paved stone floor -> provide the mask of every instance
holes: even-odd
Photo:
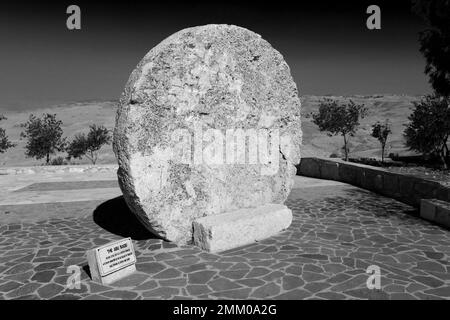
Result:
[[[30,204],[0,205],[0,299],[433,299],[450,299],[450,231],[441,228],[419,219],[413,208],[393,200],[343,184],[299,177],[287,203],[294,213],[294,220],[289,229],[272,238],[241,248],[218,254],[209,254],[191,246],[180,247],[154,238],[143,229],[126,206],[121,197],[88,201],[58,202],[42,203],[42,197]],[[110,286],[104,286],[92,282],[89,277],[85,253],[88,249],[128,235],[132,237],[137,257],[137,273]],[[381,290],[369,290],[366,286],[368,275],[365,271],[369,265],[378,265],[381,271]],[[85,184],[78,182],[72,184],[72,188],[80,191],[107,188],[115,185],[100,180]],[[72,265],[79,266],[81,273],[81,288],[67,289],[67,281],[72,274],[67,268]],[[24,183],[19,187],[10,188],[17,196],[31,192],[40,192],[39,186]],[[71,191],[70,183],[61,181],[61,189],[55,180],[53,185],[42,185],[45,192],[60,191]]]

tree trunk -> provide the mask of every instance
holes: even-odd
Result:
[[[48,166],[50,159],[49,152],[48,154],[47,152],[46,159],[46,163]]]
[[[447,145],[447,141],[446,140],[444,146],[445,152],[444,156],[446,163],[446,169],[448,169],[449,161],[450,163],[449,154],[449,150]]]
[[[443,165],[443,169],[445,170],[449,169],[448,168],[446,160],[446,157],[445,157],[443,152],[440,152],[440,157]]]
[[[384,159],[385,149],[385,144],[382,144],[382,163],[384,163]]]
[[[93,164],[94,166],[96,162],[96,157],[94,152],[91,151],[91,160]]]
[[[443,169],[446,170],[448,169],[446,155],[446,151],[447,147],[446,145],[446,141],[444,141],[444,142],[440,148],[439,150],[438,148],[438,154],[442,163]]]
[[[345,134],[343,134],[344,142],[344,149],[345,161],[348,161],[348,154],[347,143],[347,139]]]

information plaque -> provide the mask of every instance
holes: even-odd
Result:
[[[92,280],[105,284],[109,284],[125,277],[136,271],[135,265],[136,261],[136,258],[131,238],[127,238],[116,241],[107,244],[90,250],[87,253]]]

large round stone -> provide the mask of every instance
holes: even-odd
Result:
[[[194,219],[244,208],[256,207],[269,203],[283,203],[289,194],[300,158],[301,131],[300,122],[300,103],[296,86],[289,69],[281,54],[257,34],[240,27],[229,25],[207,25],[182,30],[169,37],[148,52],[132,73],[120,99],[114,135],[114,149],[119,163],[118,178],[126,203],[148,229],[163,238],[183,244],[192,241],[192,224]]]

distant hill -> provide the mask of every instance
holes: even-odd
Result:
[[[115,120],[116,102],[112,101],[89,101],[61,104],[47,108],[30,111],[1,111],[8,119],[1,122],[0,124],[6,131],[11,140],[19,145],[0,155],[0,166],[16,166],[39,165],[45,162],[25,157],[24,152],[25,141],[20,139],[21,128],[19,124],[26,122],[30,114],[40,115],[44,113],[56,113],[58,118],[63,121],[64,136],[71,138],[78,132],[87,132],[90,124],[102,124],[113,130]],[[356,136],[351,139],[351,156],[380,157],[380,151],[379,142],[370,136],[371,125],[378,120],[383,121],[388,118],[391,122],[393,132],[388,141],[387,153],[392,152],[407,152],[403,140],[402,133],[408,116],[411,112],[412,102],[418,100],[420,97],[399,95],[373,95],[369,96],[326,96],[326,98],[332,98],[340,100],[351,99],[358,103],[364,103],[368,108],[369,114],[362,122]],[[325,96],[302,96],[302,109],[303,143],[302,156],[328,156],[333,153],[341,154],[342,142],[342,137],[329,137],[324,133],[319,132],[317,126],[312,123],[309,113],[317,111],[320,100]],[[98,163],[116,163],[111,145],[102,148]],[[90,161],[84,160],[74,160],[78,163],[88,163]]]

